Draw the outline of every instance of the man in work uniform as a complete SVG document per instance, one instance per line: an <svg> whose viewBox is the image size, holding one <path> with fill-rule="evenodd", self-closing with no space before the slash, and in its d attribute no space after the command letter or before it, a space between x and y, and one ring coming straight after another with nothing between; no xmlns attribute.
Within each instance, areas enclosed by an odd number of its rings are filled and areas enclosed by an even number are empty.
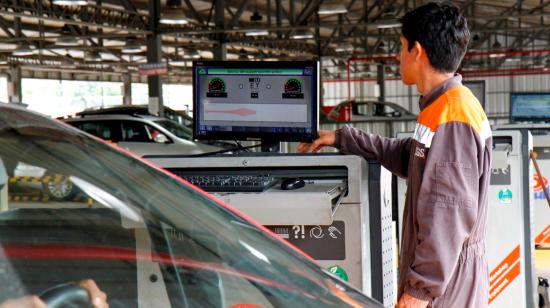
<svg viewBox="0 0 550 308"><path fill-rule="evenodd" d="M335 131L320 131L319 138L312 143L302 143L297 150L301 152L317 151L324 146L334 146L345 152L377 160L385 167L399 176L407 178L408 185L403 220L402 246L400 253L398 307L436 307L455 308L488 306L488 268L485 250L487 218L487 195L490 173L492 138L490 127L483 109L472 93L461 84L461 75L454 75L466 51L470 35L466 21L456 6L448 2L427 4L407 13L402 19L401 50L399 55L401 78L406 85L415 85L421 95L419 115L413 138L403 139L386 138L369 134L347 126Z"/></svg>

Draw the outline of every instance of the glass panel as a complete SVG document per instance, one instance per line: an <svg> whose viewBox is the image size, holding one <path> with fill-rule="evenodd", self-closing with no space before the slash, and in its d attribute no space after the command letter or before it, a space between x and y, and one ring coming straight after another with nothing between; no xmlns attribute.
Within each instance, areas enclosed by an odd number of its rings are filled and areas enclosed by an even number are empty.
<svg viewBox="0 0 550 308"><path fill-rule="evenodd" d="M179 125L176 123L172 121L164 120L158 120L154 122L156 123L172 133L178 137L183 139L190 140L192 139L192 132L189 128Z"/></svg>
<svg viewBox="0 0 550 308"><path fill-rule="evenodd" d="M145 124L135 121L122 121L123 131L123 140L126 142L154 142L152 137L147 130Z"/></svg>
<svg viewBox="0 0 550 308"><path fill-rule="evenodd" d="M115 142L119 142L121 139L120 127L120 123L115 122L111 121L99 121L95 122L75 122L69 123L84 131L107 141Z"/></svg>
<svg viewBox="0 0 550 308"><path fill-rule="evenodd" d="M46 289L68 282L91 278L106 293L111 307L231 307L243 303L266 307L374 307L369 299L325 272L305 257L278 239L174 177L92 138L81 132L69 130L62 124L13 108L0 106L0 270L0 302L31 294L39 294Z"/></svg>

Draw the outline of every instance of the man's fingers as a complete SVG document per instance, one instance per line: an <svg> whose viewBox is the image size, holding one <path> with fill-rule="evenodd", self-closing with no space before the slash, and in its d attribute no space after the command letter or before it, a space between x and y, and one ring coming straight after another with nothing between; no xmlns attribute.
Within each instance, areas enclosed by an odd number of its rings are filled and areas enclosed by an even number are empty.
<svg viewBox="0 0 550 308"><path fill-rule="evenodd" d="M85 288L89 293L92 304L94 308L108 308L109 306L107 302L107 296L104 292L100 290L96 283L93 280L89 279L85 279L87 280L83 280L78 283L79 286Z"/></svg>
<svg viewBox="0 0 550 308"><path fill-rule="evenodd" d="M303 153L307 152L311 144L307 143L300 143L297 148L298 152Z"/></svg>
<svg viewBox="0 0 550 308"><path fill-rule="evenodd" d="M324 145L323 144L321 140L322 139L316 139L312 144L310 148L312 152L317 152L321 149L322 149Z"/></svg>

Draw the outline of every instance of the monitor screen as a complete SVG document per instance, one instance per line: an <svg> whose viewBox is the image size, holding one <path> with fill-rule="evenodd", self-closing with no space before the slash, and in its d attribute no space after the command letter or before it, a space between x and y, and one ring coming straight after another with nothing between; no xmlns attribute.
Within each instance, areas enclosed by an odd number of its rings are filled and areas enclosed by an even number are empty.
<svg viewBox="0 0 550 308"><path fill-rule="evenodd" d="M301 61L283 62L268 61L264 62L250 61L195 61L193 64L194 138L201 140L256 140L279 141L310 141L317 136L318 128L319 84L319 63L315 61Z"/></svg>
<svg viewBox="0 0 550 308"><path fill-rule="evenodd" d="M486 89L485 84L485 80L468 80L462 82L464 86L465 86L471 90L471 91L478 100L485 111Z"/></svg>
<svg viewBox="0 0 550 308"><path fill-rule="evenodd" d="M510 118L511 122L523 121L536 122L550 122L550 93L547 92L543 93L529 92L531 93L511 93L510 98Z"/></svg>

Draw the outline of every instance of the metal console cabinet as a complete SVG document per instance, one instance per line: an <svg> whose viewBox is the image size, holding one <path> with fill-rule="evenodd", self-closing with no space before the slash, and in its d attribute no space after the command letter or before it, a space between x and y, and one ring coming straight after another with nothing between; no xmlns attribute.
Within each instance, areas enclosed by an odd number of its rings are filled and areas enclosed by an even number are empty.
<svg viewBox="0 0 550 308"><path fill-rule="evenodd" d="M367 162L358 156L329 154L303 155L291 154L279 155L255 153L253 155L186 158L171 157L151 158L152 162L176 174L184 175L188 172L210 174L231 172L235 174L248 173L268 174L281 179L297 177L305 180L306 186L293 190L281 190L280 185L276 185L261 193L239 192L221 192L214 195L273 231L317 260L321 266L343 273L348 276L350 284L383 303L387 307L393 307L394 296L392 227L391 208L391 174L379 165Z"/></svg>

